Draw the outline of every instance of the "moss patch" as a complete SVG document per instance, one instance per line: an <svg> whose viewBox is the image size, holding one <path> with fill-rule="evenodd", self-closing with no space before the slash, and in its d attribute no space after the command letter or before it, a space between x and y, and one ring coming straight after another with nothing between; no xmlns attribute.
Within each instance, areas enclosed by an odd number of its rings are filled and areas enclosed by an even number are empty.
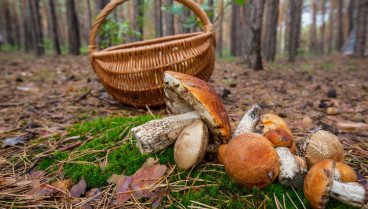
<svg viewBox="0 0 368 209"><path fill-rule="evenodd" d="M80 136L84 143L77 149L67 152L56 151L53 158L46 158L41 160L37 166L41 169L55 171L61 168L66 178L72 179L76 184L82 176L85 179L89 188L96 187L102 187L108 185L107 180L113 173L118 174L132 175L141 167L148 157L158 157L160 160L160 164L174 165L173 148L171 147L154 155L142 156L135 145L134 140L129 137L128 133L131 128L153 119L150 115L131 118L100 118L96 119L76 125L69 129L70 136ZM299 208L303 208L302 204L293 190L280 185L276 182L269 186L262 189L255 189L251 191L233 182L225 172L224 168L219 165L204 162L192 171L183 171L175 169L170 178L170 188L169 199L166 195L162 204L174 209L178 205L187 206L200 206L196 202L220 208L257 208L260 206L268 208L276 208L275 196L282 206L286 205L286 208L295 208L293 203ZM350 208L332 199L329 204L328 208ZM302 191L296 191L306 208L311 208L304 196ZM106 155L108 160L106 167L102 170L99 164L106 159Z"/></svg>

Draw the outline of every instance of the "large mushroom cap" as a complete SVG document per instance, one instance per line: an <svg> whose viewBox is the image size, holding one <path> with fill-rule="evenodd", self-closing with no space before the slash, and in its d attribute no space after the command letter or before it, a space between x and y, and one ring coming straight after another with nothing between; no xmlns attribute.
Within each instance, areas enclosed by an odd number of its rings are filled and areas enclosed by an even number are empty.
<svg viewBox="0 0 368 209"><path fill-rule="evenodd" d="M184 129L179 136L175 144L174 149L174 154L175 162L178 168L182 169L187 170L201 162L205 154L208 143L208 132L207 127L201 119L197 119L189 126Z"/></svg>
<svg viewBox="0 0 368 209"><path fill-rule="evenodd" d="M332 186L333 182L333 178L335 166L335 162L331 159L327 159L316 164L311 168L306 176L304 183L304 194L307 199L311 205L315 209L323 209L326 207L329 200L329 192Z"/></svg>
<svg viewBox="0 0 368 209"><path fill-rule="evenodd" d="M270 184L277 176L279 172L279 159L276 151L271 143L265 138L262 135L254 133L246 133L238 136L229 142L225 152L224 163L225 169L229 176L236 182L243 185L249 189L256 187L261 188Z"/></svg>
<svg viewBox="0 0 368 209"><path fill-rule="evenodd" d="M279 128L273 130L269 130L263 135L276 147L280 146L285 147L289 147L290 151L294 154L295 154L295 145L294 141L292 137L288 132L283 129Z"/></svg>
<svg viewBox="0 0 368 209"><path fill-rule="evenodd" d="M166 71L164 77L164 82L165 92L170 92L166 96L175 95L174 97L179 98L183 105L170 105L173 101L172 98L168 98L167 107L173 112L181 112L180 109L188 109L189 105L200 114L202 118L207 125L216 141L221 143L225 143L229 141L231 133L231 129L229 119L225 107L215 91L204 81L188 75L176 72Z"/></svg>
<svg viewBox="0 0 368 209"><path fill-rule="evenodd" d="M357 175L354 170L354 169L350 167L350 166L340 162L336 162L336 166L335 170L338 171L339 181L344 182L354 182L358 181L358 179ZM335 174L336 176L336 173Z"/></svg>
<svg viewBox="0 0 368 209"><path fill-rule="evenodd" d="M344 150L342 145L338 138L333 134L327 131L321 130L312 135L310 139L307 143L306 151L305 156L309 167L311 167L315 164L323 160L328 159L332 159L336 161L337 162L342 162L344 157Z"/></svg>

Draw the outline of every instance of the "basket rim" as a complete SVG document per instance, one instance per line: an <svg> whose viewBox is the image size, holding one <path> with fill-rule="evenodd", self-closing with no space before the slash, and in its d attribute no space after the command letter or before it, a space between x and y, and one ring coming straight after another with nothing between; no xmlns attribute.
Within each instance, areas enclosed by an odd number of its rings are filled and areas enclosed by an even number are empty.
<svg viewBox="0 0 368 209"><path fill-rule="evenodd" d="M196 32L194 33L180 34L171 36L167 36L163 37L140 41L129 43L119 45L106 48L100 51L96 51L90 52L90 57L95 57L95 58L108 55L125 52L127 53L131 52L147 50L163 47L163 45L172 45L189 41L196 39L213 36L213 32ZM171 39L176 38L173 40Z"/></svg>

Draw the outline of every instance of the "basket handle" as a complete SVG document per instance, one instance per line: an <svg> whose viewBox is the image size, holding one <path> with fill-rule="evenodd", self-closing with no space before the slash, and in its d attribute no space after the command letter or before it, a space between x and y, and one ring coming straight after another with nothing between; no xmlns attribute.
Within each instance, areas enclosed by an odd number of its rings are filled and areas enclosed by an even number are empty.
<svg viewBox="0 0 368 209"><path fill-rule="evenodd" d="M118 6L128 0L112 0L109 4L104 7L96 18L91 28L89 42L89 46L88 46L90 54L94 52L99 50L97 43L97 38L98 32L102 23L103 23L106 17ZM203 9L195 2L192 0L174 0L176 1L183 4L184 5L193 11L199 18L203 24L204 26L204 31L207 32L213 32L213 26L209 20L207 15Z"/></svg>

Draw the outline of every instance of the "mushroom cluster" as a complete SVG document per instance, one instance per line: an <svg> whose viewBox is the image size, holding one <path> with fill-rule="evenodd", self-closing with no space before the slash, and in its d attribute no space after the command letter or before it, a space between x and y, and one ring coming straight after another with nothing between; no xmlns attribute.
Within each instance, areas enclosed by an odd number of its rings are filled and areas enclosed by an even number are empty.
<svg viewBox="0 0 368 209"><path fill-rule="evenodd" d="M131 130L141 154L148 154L155 153L166 148L175 142L174 151L175 161L178 167L182 169L188 169L198 164L203 158L209 143L217 145L229 142L231 131L230 124L225 107L216 92L205 82L197 78L184 74L170 71L166 71L164 75L164 89L167 100L167 105L168 111L176 115L160 119L150 121Z"/></svg>

